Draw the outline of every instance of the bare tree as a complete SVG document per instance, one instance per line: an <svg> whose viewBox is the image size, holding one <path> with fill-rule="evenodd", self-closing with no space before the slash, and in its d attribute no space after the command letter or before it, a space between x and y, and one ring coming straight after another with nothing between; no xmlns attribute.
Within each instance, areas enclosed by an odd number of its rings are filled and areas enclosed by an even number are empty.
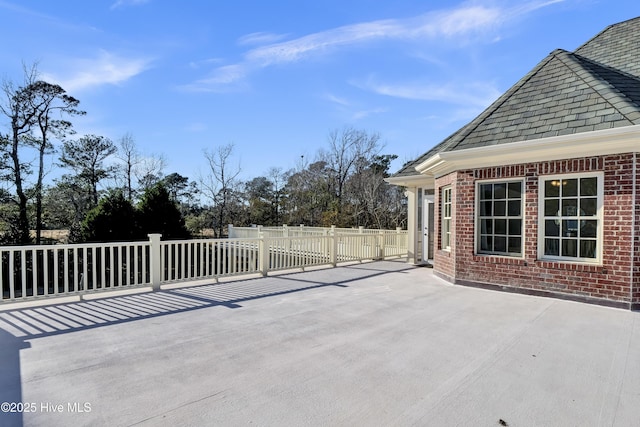
<svg viewBox="0 0 640 427"><path fill-rule="evenodd" d="M217 224L216 224L218 238L222 236L225 228L225 217L232 192L238 184L237 178L241 172L240 165L233 167L230 164L234 148L233 142L226 145L218 147L214 150L204 150L203 154L207 162L207 172L199 178L203 195L211 201L217 211Z"/></svg>
<svg viewBox="0 0 640 427"><path fill-rule="evenodd" d="M134 193L133 184L134 173L135 169L141 161L140 155L138 151L132 133L127 133L121 137L118 143L118 151L117 158L123 162L121 166L124 173L125 182L124 183L125 196L129 202L132 202Z"/></svg>
<svg viewBox="0 0 640 427"><path fill-rule="evenodd" d="M343 215L345 187L350 176L359 165L365 164L382 149L380 142L380 135L376 133L369 134L365 131L359 130L352 128L343 128L345 129L332 131L329 135L329 147L328 151L321 152L321 156L327 164L327 167L331 170L332 176L333 193L336 200L335 205L337 219L340 223L344 221Z"/></svg>
<svg viewBox="0 0 640 427"><path fill-rule="evenodd" d="M139 191L143 192L151 188L162 180L164 171L168 162L162 154L152 154L149 156L144 156L138 159L137 163L133 169L134 173L139 185Z"/></svg>
<svg viewBox="0 0 640 427"><path fill-rule="evenodd" d="M282 168L278 167L271 167L268 172L268 176L272 185L272 195L273 215L276 225L280 224L281 219L280 210L280 205L284 192L284 187L287 181L288 177L288 173L283 172Z"/></svg>

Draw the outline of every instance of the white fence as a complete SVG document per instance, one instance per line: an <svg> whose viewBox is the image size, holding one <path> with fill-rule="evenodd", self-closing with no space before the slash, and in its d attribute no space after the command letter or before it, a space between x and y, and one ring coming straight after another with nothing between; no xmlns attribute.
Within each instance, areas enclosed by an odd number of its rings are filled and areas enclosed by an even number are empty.
<svg viewBox="0 0 640 427"><path fill-rule="evenodd" d="M335 266L342 262L405 256L407 252L407 231L378 230L374 233L361 230L329 229L307 228L302 232L296 227L288 229L287 236L279 235L275 228L260 231L253 237L221 239L162 241L159 234L149 235L150 241L100 244L20 246L0 247L0 278L2 293L0 303L23 301L56 296L78 295L148 286L158 289L167 283L243 275L255 273L265 275L269 272L325 265ZM234 228L234 232L247 233L258 228Z"/></svg>

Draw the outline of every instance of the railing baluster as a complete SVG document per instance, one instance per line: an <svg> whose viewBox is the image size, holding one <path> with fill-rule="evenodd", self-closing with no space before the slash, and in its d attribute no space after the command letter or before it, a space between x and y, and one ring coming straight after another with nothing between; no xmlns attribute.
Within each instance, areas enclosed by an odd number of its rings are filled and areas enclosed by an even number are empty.
<svg viewBox="0 0 640 427"><path fill-rule="evenodd" d="M46 248L42 251L43 261L43 295L49 295L49 250L50 249Z"/></svg>
<svg viewBox="0 0 640 427"><path fill-rule="evenodd" d="M9 250L9 258L8 273L9 277L10 295L10 299L15 299L15 261L14 254L15 254L14 250Z"/></svg>
<svg viewBox="0 0 640 427"><path fill-rule="evenodd" d="M133 242L132 246L133 250L134 262L134 272L132 285L137 285L139 282L138 278L139 274L139 256L138 252L139 246Z"/></svg>
<svg viewBox="0 0 640 427"><path fill-rule="evenodd" d="M26 251L23 249L21 249L21 282L22 293L21 294L24 299L27 295L26 290L27 277L26 258Z"/></svg>

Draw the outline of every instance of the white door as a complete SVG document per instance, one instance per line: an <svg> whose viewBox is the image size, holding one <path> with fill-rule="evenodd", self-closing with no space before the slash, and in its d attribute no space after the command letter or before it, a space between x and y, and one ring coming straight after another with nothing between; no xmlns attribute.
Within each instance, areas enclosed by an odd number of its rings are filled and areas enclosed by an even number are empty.
<svg viewBox="0 0 640 427"><path fill-rule="evenodd" d="M433 227L433 207L434 199L433 195L425 195L423 199L422 214L423 215L422 222L423 232L422 241L422 260L425 262L433 258L433 237L431 227Z"/></svg>

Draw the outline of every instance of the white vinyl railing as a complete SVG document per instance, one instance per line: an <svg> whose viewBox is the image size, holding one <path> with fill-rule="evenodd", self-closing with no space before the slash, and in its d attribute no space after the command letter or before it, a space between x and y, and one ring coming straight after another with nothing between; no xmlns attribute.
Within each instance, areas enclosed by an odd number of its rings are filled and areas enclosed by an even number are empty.
<svg viewBox="0 0 640 427"><path fill-rule="evenodd" d="M407 233L399 228L393 230L367 229L363 227L353 228L339 228L334 226L328 227L311 227L303 225L297 226L290 226L284 225L280 227L258 225L250 227L237 227L230 224L228 227L228 236L231 238L247 238L258 237L262 235L266 237L289 237L346 234L373 234L377 235L382 234L388 234Z"/></svg>
<svg viewBox="0 0 640 427"><path fill-rule="evenodd" d="M276 231L261 232L256 237L197 240L162 241L160 234L151 234L147 242L131 242L66 245L12 246L0 247L0 278L2 293L0 303L22 301L57 296L77 295L150 286L157 290L162 284L251 274L255 273L265 275L269 272L325 265L335 266L342 262L405 256L407 252L407 232L400 230L391 231L379 230L377 234L354 232L348 234L333 228L291 233L297 235L285 237L278 236Z"/></svg>
<svg viewBox="0 0 640 427"><path fill-rule="evenodd" d="M132 243L114 243L63 245L18 246L0 247L0 281L2 285L2 301L11 301L50 296L102 291L142 285L150 283L150 261L149 242L134 242Z"/></svg>

